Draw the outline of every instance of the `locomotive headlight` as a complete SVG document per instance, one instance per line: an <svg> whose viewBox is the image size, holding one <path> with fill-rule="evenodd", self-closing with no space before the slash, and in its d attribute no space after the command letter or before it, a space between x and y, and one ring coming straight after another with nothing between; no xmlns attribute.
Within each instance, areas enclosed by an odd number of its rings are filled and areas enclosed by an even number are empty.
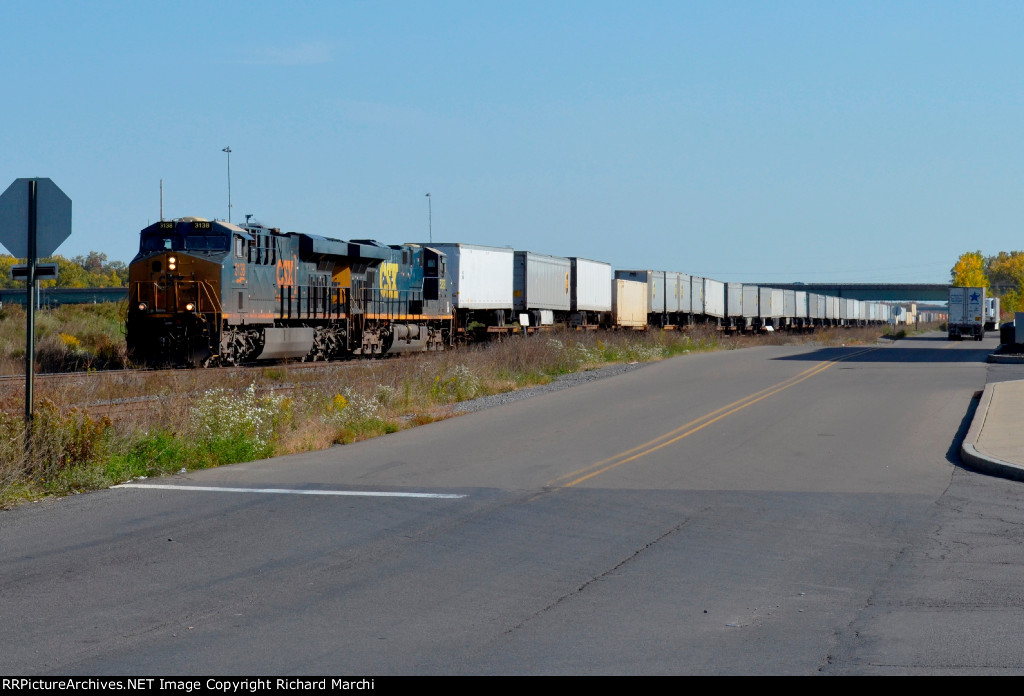
<svg viewBox="0 0 1024 696"><path fill-rule="evenodd" d="M148 305L144 302L140 302L138 305L138 310L143 312L147 310Z"/></svg>
<svg viewBox="0 0 1024 696"><path fill-rule="evenodd" d="M171 264L175 264L177 260L176 257L172 256L171 255L168 259L169 263Z"/></svg>
<svg viewBox="0 0 1024 696"><path fill-rule="evenodd" d="M186 310L190 312L194 311L195 307L194 303L190 302L187 302L185 306Z"/></svg>

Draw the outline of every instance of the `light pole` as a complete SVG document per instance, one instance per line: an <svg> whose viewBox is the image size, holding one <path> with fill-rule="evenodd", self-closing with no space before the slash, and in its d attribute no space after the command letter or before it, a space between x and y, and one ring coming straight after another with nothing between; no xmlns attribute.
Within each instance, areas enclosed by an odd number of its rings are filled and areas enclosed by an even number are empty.
<svg viewBox="0 0 1024 696"><path fill-rule="evenodd" d="M229 146L222 149L222 152L227 153L227 168L228 190L228 222L231 223L231 207L232 209L231 197L230 164L230 155L232 151Z"/></svg>
<svg viewBox="0 0 1024 696"><path fill-rule="evenodd" d="M432 243L432 198L429 192L425 194L428 199L428 224L429 242Z"/></svg>

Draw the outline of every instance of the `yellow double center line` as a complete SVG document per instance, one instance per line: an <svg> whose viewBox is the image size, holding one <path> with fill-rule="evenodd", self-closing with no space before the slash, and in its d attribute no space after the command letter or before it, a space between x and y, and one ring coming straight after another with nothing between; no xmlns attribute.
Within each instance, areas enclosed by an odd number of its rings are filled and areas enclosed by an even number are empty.
<svg viewBox="0 0 1024 696"><path fill-rule="evenodd" d="M647 455L683 439L724 418L796 385L828 369L839 362L853 358L878 349L868 348L823 363L819 363L788 379L742 398L685 424L657 438L611 457L565 475L549 483L547 487L572 487L608 471Z"/></svg>

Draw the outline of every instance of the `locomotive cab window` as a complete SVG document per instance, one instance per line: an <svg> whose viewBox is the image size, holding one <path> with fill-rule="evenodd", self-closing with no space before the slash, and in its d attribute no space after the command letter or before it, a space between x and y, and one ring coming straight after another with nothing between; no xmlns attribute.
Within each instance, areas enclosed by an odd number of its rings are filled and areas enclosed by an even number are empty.
<svg viewBox="0 0 1024 696"><path fill-rule="evenodd" d="M202 251L226 251L228 240L226 236L222 235L188 235L185 239L185 246L187 250Z"/></svg>
<svg viewBox="0 0 1024 696"><path fill-rule="evenodd" d="M234 253L235 257L240 258L244 258L246 254L246 240L240 236L235 236L234 241Z"/></svg>
<svg viewBox="0 0 1024 696"><path fill-rule="evenodd" d="M438 254L431 251L424 251L424 277L438 277Z"/></svg>
<svg viewBox="0 0 1024 696"><path fill-rule="evenodd" d="M182 241L180 235L176 234L158 233L153 233L143 237L141 241L141 247L143 251L159 251L182 250Z"/></svg>

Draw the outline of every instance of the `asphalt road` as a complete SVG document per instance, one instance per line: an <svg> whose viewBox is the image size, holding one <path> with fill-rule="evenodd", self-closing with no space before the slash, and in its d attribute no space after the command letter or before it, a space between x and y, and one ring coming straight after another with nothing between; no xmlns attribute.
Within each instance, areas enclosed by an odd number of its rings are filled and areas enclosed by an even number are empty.
<svg viewBox="0 0 1024 696"><path fill-rule="evenodd" d="M960 468L956 453L973 412L972 394L1001 375L983 361L996 341L951 343L934 336L877 347L771 347L694 355L354 445L143 483L176 488L117 488L0 513L0 673L11 674L873 674L1018 672L1024 664L1020 626L1024 619L1023 484L987 478Z"/></svg>

